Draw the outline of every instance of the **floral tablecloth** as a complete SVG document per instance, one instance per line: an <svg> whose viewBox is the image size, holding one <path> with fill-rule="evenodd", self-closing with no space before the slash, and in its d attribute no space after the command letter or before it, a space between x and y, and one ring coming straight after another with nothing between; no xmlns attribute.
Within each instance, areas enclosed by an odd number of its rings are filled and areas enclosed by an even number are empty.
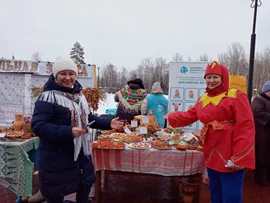
<svg viewBox="0 0 270 203"><path fill-rule="evenodd" d="M186 176L204 172L203 171L203 160L204 160L202 152L193 150L181 151L175 149L169 150L159 150L152 148L145 150L131 149L126 147L126 149L122 150L118 150L102 149L94 148L92 151L92 157L96 172L97 171L104 170L119 171L141 173L162 175L165 176Z"/></svg>
<svg viewBox="0 0 270 203"><path fill-rule="evenodd" d="M0 142L0 184L9 189L19 196L32 196L32 163L29 158L28 153L32 150L36 150L39 144L39 140L38 136L33 138L29 139L22 142Z"/></svg>

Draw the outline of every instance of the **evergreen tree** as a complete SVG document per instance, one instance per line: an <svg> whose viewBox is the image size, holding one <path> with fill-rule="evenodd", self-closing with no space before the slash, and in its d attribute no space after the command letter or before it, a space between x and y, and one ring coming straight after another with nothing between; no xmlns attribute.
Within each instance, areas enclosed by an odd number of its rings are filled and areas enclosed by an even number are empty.
<svg viewBox="0 0 270 203"><path fill-rule="evenodd" d="M79 42L76 42L71 50L70 55L73 60L76 64L85 64L84 59L84 49L80 44Z"/></svg>

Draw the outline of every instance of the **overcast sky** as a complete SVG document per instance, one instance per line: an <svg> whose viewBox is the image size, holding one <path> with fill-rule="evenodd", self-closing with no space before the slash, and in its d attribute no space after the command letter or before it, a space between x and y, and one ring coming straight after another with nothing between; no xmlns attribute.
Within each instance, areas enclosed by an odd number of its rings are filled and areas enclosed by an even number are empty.
<svg viewBox="0 0 270 203"><path fill-rule="evenodd" d="M124 66L129 69L137 68L143 58L150 57L163 57L170 61L173 55L177 52L181 53L186 60L190 55L193 60L197 60L201 54L207 53L213 60L217 58L218 53L225 51L233 42L240 42L249 54L250 36L252 27L253 11L250 7L251 0L75 0L0 0L0 57L9 58L14 54L17 59L31 59L32 53L36 51L41 52L42 60L54 61L58 55L67 55L75 42L78 41L84 47L86 62L102 67L107 63L111 63L120 68ZM263 5L258 9L257 28L257 42L256 51L262 51L266 46L270 46L270 0L263 0Z"/></svg>

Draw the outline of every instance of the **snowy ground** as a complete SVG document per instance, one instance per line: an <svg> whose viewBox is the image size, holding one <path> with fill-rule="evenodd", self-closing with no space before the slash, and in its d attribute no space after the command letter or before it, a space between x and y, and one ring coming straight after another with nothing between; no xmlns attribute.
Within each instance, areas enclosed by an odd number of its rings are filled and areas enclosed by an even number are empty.
<svg viewBox="0 0 270 203"><path fill-rule="evenodd" d="M107 98L106 101L101 102L99 103L99 107L97 111L98 115L105 114L107 108L108 109L117 108L117 104L114 100L114 94L107 94Z"/></svg>

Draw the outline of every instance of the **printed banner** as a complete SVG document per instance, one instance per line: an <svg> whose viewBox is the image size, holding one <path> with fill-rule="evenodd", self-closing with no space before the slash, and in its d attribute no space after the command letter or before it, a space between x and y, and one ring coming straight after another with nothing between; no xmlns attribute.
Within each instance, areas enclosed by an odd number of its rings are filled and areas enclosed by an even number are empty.
<svg viewBox="0 0 270 203"><path fill-rule="evenodd" d="M21 72L28 73L32 73L38 75L50 75L52 72L52 67L54 63L50 62L38 62L34 61L16 60L4 59L0 59L0 72L14 72L23 73ZM78 76L80 77L84 77L93 78L94 76L94 71L96 67L95 65L79 64L77 65L78 69Z"/></svg>
<svg viewBox="0 0 270 203"><path fill-rule="evenodd" d="M204 94L206 85L205 86L204 74L206 67L208 63L206 62L172 62L170 64L169 87L169 97L168 95L169 103L169 112L187 111L190 108L197 102L198 98ZM185 130L190 131L197 130L201 128L203 124L198 121L185 127Z"/></svg>
<svg viewBox="0 0 270 203"><path fill-rule="evenodd" d="M246 94L247 92L247 87L246 76L243 76L231 75L230 80L230 88L235 88Z"/></svg>

